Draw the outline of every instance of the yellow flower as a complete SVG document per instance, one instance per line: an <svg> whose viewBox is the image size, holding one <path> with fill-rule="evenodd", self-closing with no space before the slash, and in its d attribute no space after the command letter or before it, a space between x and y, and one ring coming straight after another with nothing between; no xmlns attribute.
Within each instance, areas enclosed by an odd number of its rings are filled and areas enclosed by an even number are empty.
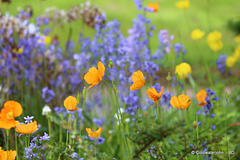
<svg viewBox="0 0 240 160"><path fill-rule="evenodd" d="M197 40L201 39L204 35L205 33L202 31L198 29L196 29L191 32L191 37L193 40Z"/></svg>
<svg viewBox="0 0 240 160"><path fill-rule="evenodd" d="M49 36L45 36L43 41L45 41L43 42L47 44L47 45L51 43L51 37Z"/></svg>
<svg viewBox="0 0 240 160"><path fill-rule="evenodd" d="M240 43L240 35L238 35L234 38L235 42Z"/></svg>
<svg viewBox="0 0 240 160"><path fill-rule="evenodd" d="M95 132L93 132L90 128L86 128L86 130L88 134L89 137L94 138L98 138L101 134L102 128L100 128Z"/></svg>
<svg viewBox="0 0 240 160"><path fill-rule="evenodd" d="M190 5L189 2L189 0L180 0L182 1L177 1L179 2L175 3L176 7L182 10L184 10L190 7L188 6Z"/></svg>
<svg viewBox="0 0 240 160"><path fill-rule="evenodd" d="M77 99L76 98L72 96L69 96L65 99L64 104L65 108L70 111L74 111L78 109L80 108L76 108L77 104Z"/></svg>
<svg viewBox="0 0 240 160"><path fill-rule="evenodd" d="M22 124L19 123L19 121L16 121L16 132L23 134L30 134L34 133L37 129L37 122L35 121L31 123L25 124L24 123Z"/></svg>
<svg viewBox="0 0 240 160"><path fill-rule="evenodd" d="M188 63L184 62L176 66L175 73L176 74L178 74L179 78L183 79L181 78L186 78L189 76L187 75L188 73L191 74L192 72L191 67Z"/></svg>
<svg viewBox="0 0 240 160"><path fill-rule="evenodd" d="M209 46L213 51L217 51L221 49L222 49L223 45L221 38L222 37L221 33L217 31L212 31L214 32L209 33L207 38L207 42Z"/></svg>
<svg viewBox="0 0 240 160"><path fill-rule="evenodd" d="M234 58L237 59L240 57L240 45L238 45L236 49L235 50L235 51L233 55Z"/></svg>
<svg viewBox="0 0 240 160"><path fill-rule="evenodd" d="M1 147L0 148L0 160L8 160L6 159L11 160L15 160L15 158L17 154L17 152L15 151L10 150L8 151L3 151Z"/></svg>
<svg viewBox="0 0 240 160"><path fill-rule="evenodd" d="M237 60L237 59L231 56L229 56L226 60L226 66L230 68L234 66L236 64Z"/></svg>

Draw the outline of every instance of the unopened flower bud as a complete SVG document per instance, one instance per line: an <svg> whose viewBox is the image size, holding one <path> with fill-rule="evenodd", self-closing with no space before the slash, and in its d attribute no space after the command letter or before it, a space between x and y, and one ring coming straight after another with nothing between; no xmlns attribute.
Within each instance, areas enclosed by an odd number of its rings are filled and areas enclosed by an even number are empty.
<svg viewBox="0 0 240 160"><path fill-rule="evenodd" d="M85 100L86 94L86 89L85 86L82 92L83 97Z"/></svg>
<svg viewBox="0 0 240 160"><path fill-rule="evenodd" d="M113 61L112 63L112 59L110 59L109 64L108 66L110 66L108 67L112 69L114 66Z"/></svg>
<svg viewBox="0 0 240 160"><path fill-rule="evenodd" d="M170 81L172 78L170 74L170 72L168 72L168 75L166 79L168 80L166 81Z"/></svg>
<svg viewBox="0 0 240 160"><path fill-rule="evenodd" d="M198 122L196 121L193 122L193 127L194 129L197 128L198 124Z"/></svg>

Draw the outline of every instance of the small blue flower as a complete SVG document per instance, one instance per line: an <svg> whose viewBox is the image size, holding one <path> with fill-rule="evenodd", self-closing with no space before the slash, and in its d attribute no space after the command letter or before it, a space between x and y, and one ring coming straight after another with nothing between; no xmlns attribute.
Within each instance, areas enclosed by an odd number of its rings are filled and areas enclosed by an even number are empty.
<svg viewBox="0 0 240 160"><path fill-rule="evenodd" d="M105 138L101 137L99 138L98 139L97 143L99 144L103 144L105 140Z"/></svg>
<svg viewBox="0 0 240 160"><path fill-rule="evenodd" d="M31 123L32 123L32 118L33 120L34 116L30 116L32 117L26 116L28 117L24 117L25 121L26 124Z"/></svg>

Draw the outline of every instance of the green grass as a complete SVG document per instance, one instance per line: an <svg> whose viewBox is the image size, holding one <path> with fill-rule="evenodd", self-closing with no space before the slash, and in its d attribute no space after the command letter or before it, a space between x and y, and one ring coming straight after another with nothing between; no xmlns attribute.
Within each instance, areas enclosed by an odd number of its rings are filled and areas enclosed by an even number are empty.
<svg viewBox="0 0 240 160"><path fill-rule="evenodd" d="M200 0L202 1L191 0L189 9L183 11L176 8L175 5L176 0L162 0L157 2L159 2L160 10L155 13L148 13L147 17L152 19L153 24L155 25L157 29L154 33L154 37L151 41L151 48L156 49L158 45L157 34L161 29L166 29L175 36L174 42L179 42L185 45L188 52L186 57L192 65L203 65L207 63L215 64L215 61L218 55L224 53L230 56L237 45L234 41L234 33L228 29L227 24L229 20L239 18L240 14L240 5L239 0L233 0L229 1L223 0ZM92 0L91 3L97 5L101 10L107 14L107 21L115 19L121 22L121 30L124 35L127 35L127 30L133 25L132 20L140 11L136 10L133 0L120 0L116 1L108 0ZM37 16L44 12L46 8L55 6L55 7L66 10L70 7L84 2L86 1L72 0L14 0L8 7L5 3L1 7L4 13L8 10L11 14L16 14L18 6L19 7L23 8L28 5L32 6L34 10L34 16ZM82 31L82 26L80 21L67 24L63 27L56 27L51 35L58 35L62 43L66 41L70 25L73 29L73 34L72 39L77 42L79 30L83 32L85 36L93 36L95 32L93 29L85 27ZM217 52L214 52L210 50L206 42L206 35L213 30L219 30L222 34L222 39L224 46L222 50ZM201 40L193 41L190 36L191 31L197 28L201 29L205 31L205 37ZM153 0L145 0L144 5L154 2Z"/></svg>

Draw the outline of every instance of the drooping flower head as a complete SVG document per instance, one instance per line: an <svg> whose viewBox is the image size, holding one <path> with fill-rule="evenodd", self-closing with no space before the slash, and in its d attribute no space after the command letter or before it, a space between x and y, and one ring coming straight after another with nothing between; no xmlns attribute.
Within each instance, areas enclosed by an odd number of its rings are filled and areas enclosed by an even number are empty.
<svg viewBox="0 0 240 160"><path fill-rule="evenodd" d="M189 0L180 0L182 1L177 1L179 2L175 3L176 7L182 10L184 10L190 7L188 6L190 5L189 2Z"/></svg>
<svg viewBox="0 0 240 160"><path fill-rule="evenodd" d="M7 101L6 103L5 101L4 108L2 108L0 115L0 128L8 129L12 128L16 126L15 123L15 119L13 118L20 116L22 113L22 108L21 104L17 103L19 102L13 101Z"/></svg>
<svg viewBox="0 0 240 160"><path fill-rule="evenodd" d="M157 92L155 88L150 88L146 91L150 99L154 100L156 102L162 97L163 93L163 91L164 87L163 86L159 94L158 92Z"/></svg>
<svg viewBox="0 0 240 160"><path fill-rule="evenodd" d="M94 138L98 138L101 134L102 128L100 128L95 132L93 132L90 128L86 128L86 130L88 134L89 137Z"/></svg>
<svg viewBox="0 0 240 160"><path fill-rule="evenodd" d="M143 73L139 70L135 72L134 72L132 76L133 83L131 87L130 88L131 91L134 91L139 89L142 88L145 83L145 81Z"/></svg>
<svg viewBox="0 0 240 160"><path fill-rule="evenodd" d="M68 96L64 101L64 105L66 109L70 111L74 111L78 109L80 108L76 108L77 106L77 99L76 98L72 96Z"/></svg>
<svg viewBox="0 0 240 160"><path fill-rule="evenodd" d="M171 98L170 103L172 106L173 107L175 108L184 110L190 106L191 102L190 97L186 95L179 95L178 97L174 96Z"/></svg>
<svg viewBox="0 0 240 160"><path fill-rule="evenodd" d="M151 10L153 12L157 12L159 10L159 6L157 2L153 3L155 4L148 4L146 8L149 10Z"/></svg>
<svg viewBox="0 0 240 160"><path fill-rule="evenodd" d="M94 86L99 84L99 83L102 79L102 77L104 76L105 68L105 67L99 60L98 65L98 70L94 67L90 68L88 72L88 74L87 72L84 76L84 80L89 84L90 84L92 85L87 88L89 89Z"/></svg>
<svg viewBox="0 0 240 160"><path fill-rule="evenodd" d="M10 150L8 151L3 151L1 147L0 148L0 160L8 160L6 159L11 160L15 160L15 158L17 154L17 152L15 151Z"/></svg>
<svg viewBox="0 0 240 160"><path fill-rule="evenodd" d="M213 51L217 51L221 49L222 49L223 45L221 38L222 38L222 34L221 33L217 31L212 31L214 32L209 33L207 38L207 42L209 46Z"/></svg>
<svg viewBox="0 0 240 160"><path fill-rule="evenodd" d="M188 77L188 73L191 74L192 72L191 67L188 63L184 62L176 66L175 73L178 74L179 78L187 78Z"/></svg>
<svg viewBox="0 0 240 160"><path fill-rule="evenodd" d="M191 32L191 37L193 40L197 40L201 39L204 35L205 34L203 30L202 32L200 29L196 29Z"/></svg>
<svg viewBox="0 0 240 160"><path fill-rule="evenodd" d="M207 96L207 94L206 90L200 90L196 95L198 103L199 101L198 107L203 106L207 104L206 100L205 100Z"/></svg>
<svg viewBox="0 0 240 160"><path fill-rule="evenodd" d="M27 135L25 134L31 134L35 132L38 128L37 127L37 122L35 121L31 123L25 124L24 123L20 124L19 121L16 121L16 132L23 134Z"/></svg>

